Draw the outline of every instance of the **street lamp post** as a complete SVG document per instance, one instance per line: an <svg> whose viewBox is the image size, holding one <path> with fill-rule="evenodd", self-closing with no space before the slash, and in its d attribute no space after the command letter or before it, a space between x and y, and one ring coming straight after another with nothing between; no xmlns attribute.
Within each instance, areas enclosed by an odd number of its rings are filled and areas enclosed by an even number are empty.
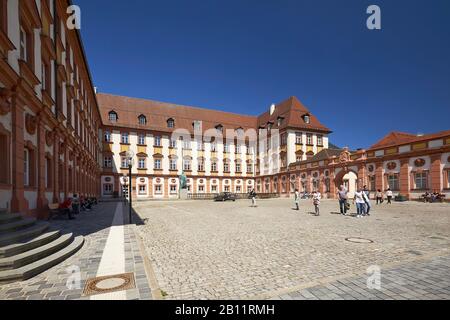
<svg viewBox="0 0 450 320"><path fill-rule="evenodd" d="M132 151L128 151L127 153L129 172L129 223L132 224L132 190L133 192L132 185L132 172L133 158L134 154Z"/></svg>

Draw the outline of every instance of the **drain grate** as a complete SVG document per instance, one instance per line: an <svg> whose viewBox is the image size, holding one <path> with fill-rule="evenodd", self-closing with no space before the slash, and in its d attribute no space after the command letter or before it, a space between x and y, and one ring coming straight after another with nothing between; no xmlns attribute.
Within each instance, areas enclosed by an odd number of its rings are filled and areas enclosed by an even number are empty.
<svg viewBox="0 0 450 320"><path fill-rule="evenodd" d="M133 273L128 273L126 274L100 277L92 279L88 279L85 286L83 294L85 296L89 296L108 293L129 290L135 288L135 279Z"/></svg>
<svg viewBox="0 0 450 320"><path fill-rule="evenodd" d="M352 238L346 238L345 240L349 242L363 244L369 244L374 243L374 241L369 239L360 238L354 237L350 237Z"/></svg>

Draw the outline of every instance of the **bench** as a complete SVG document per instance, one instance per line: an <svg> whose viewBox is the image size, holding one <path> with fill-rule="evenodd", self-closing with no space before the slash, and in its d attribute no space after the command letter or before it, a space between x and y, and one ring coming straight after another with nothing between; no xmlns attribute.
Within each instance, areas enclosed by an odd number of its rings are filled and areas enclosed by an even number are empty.
<svg viewBox="0 0 450 320"><path fill-rule="evenodd" d="M49 221L53 219L54 215L58 216L66 214L68 214L68 215L70 219L70 209L61 209L59 203L48 204L49 212L49 217L48 219Z"/></svg>

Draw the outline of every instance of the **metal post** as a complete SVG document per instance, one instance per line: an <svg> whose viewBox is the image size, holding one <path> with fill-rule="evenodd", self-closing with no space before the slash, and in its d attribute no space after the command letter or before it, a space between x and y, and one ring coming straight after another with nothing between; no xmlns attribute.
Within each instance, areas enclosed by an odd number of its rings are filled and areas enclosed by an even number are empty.
<svg viewBox="0 0 450 320"><path fill-rule="evenodd" d="M129 223L132 224L132 165L130 160L129 167Z"/></svg>

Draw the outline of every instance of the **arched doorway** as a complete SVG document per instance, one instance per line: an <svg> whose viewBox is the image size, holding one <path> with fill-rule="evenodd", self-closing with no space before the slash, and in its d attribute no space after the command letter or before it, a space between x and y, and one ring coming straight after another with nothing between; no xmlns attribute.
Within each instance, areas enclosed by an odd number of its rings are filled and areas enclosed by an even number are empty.
<svg viewBox="0 0 450 320"><path fill-rule="evenodd" d="M353 198L358 187L358 174L351 170L342 170L342 171L338 173L335 179L337 191L338 190L342 184L347 189L349 194L348 195L349 198Z"/></svg>

